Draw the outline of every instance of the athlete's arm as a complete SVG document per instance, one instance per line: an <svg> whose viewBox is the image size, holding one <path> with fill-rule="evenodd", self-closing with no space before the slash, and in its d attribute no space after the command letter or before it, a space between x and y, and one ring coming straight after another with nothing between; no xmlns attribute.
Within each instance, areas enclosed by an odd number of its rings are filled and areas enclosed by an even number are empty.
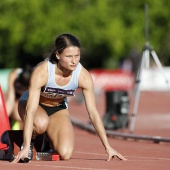
<svg viewBox="0 0 170 170"><path fill-rule="evenodd" d="M86 69L82 68L82 70L79 79L79 84L80 88L82 88L83 93L87 110L89 115L89 117L101 140L106 150L110 146L107 140L105 131L99 114L96 107L95 97L93 87L93 82L91 77L89 73Z"/></svg>
<svg viewBox="0 0 170 170"><path fill-rule="evenodd" d="M79 79L79 87L82 88L82 89L84 96L86 106L89 116L90 119L103 144L107 153L109 157L108 160L110 160L113 156L117 156L119 159L126 160L126 159L111 147L108 142L105 130L100 116L98 110L97 112L95 97L94 92L93 81L91 76L88 71L84 68L82 68Z"/></svg>
<svg viewBox="0 0 170 170"><path fill-rule="evenodd" d="M34 116L38 106L39 102L40 93L41 87L45 85L47 81L48 74L47 69L47 64L48 63L44 62L42 63L36 67L31 76L29 88L29 95L26 106L24 118L23 137L23 148L18 154L14 160L13 163L15 163L19 161L20 159L28 156L28 152L30 145L33 129L33 124Z"/></svg>
<svg viewBox="0 0 170 170"><path fill-rule="evenodd" d="M24 122L24 132L23 136L24 144L26 147L29 147L32 134L33 128L33 123L34 115L37 109L39 103L40 93L41 87L45 85L47 81L48 74L47 69L47 63L41 63L41 64L37 66L33 72L30 80L29 91L29 95L25 111Z"/></svg>

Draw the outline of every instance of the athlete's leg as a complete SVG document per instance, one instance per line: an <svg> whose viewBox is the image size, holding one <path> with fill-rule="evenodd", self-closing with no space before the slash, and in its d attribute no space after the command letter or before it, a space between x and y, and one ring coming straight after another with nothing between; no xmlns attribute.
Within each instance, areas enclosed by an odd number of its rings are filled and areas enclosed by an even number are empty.
<svg viewBox="0 0 170 170"><path fill-rule="evenodd" d="M16 99L15 102L14 106L13 111L10 117L11 118L17 121L21 121L21 119L18 113L18 99Z"/></svg>
<svg viewBox="0 0 170 170"><path fill-rule="evenodd" d="M15 100L15 101L13 110L9 118L10 118L11 127L12 129L16 129L16 127L19 131L19 129L23 129L23 125L22 120L20 117L19 113L18 112L18 99Z"/></svg>
<svg viewBox="0 0 170 170"><path fill-rule="evenodd" d="M49 122L49 118L47 114L44 109L40 108L42 107L40 106L39 105L35 113L33 124L33 136L35 135L44 133L47 129ZM18 107L18 111L20 116L23 121L24 119L24 117L26 105L26 100L21 100L20 102L19 100Z"/></svg>
<svg viewBox="0 0 170 170"><path fill-rule="evenodd" d="M61 110L50 116L50 122L47 130L47 134L51 144L52 144L53 149L58 152L62 160L66 160L70 159L74 149L74 132L72 124L69 117L68 109L63 109L65 110Z"/></svg>

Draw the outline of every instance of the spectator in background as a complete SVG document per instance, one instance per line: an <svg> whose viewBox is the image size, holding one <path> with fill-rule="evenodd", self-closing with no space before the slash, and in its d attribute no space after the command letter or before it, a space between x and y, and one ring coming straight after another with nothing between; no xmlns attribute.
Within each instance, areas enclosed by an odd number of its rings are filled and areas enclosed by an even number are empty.
<svg viewBox="0 0 170 170"><path fill-rule="evenodd" d="M128 57L121 62L121 69L123 70L132 72L135 78L136 78L139 68L141 60L141 56L138 51L137 49L133 48L129 53Z"/></svg>
<svg viewBox="0 0 170 170"><path fill-rule="evenodd" d="M137 49L135 48L134 48L130 51L129 56L130 61L131 59L132 67L132 72L134 75L136 79L136 77L140 66L141 60L141 55Z"/></svg>
<svg viewBox="0 0 170 170"><path fill-rule="evenodd" d="M132 61L128 58L126 59L124 59L122 64L121 67L122 70L128 71L132 72Z"/></svg>
<svg viewBox="0 0 170 170"><path fill-rule="evenodd" d="M16 68L13 70L11 72L8 79L8 87L6 99L6 108L8 116L9 117L12 129L17 130L21 129L22 127L22 121L18 113L18 101L24 91L26 91L29 85L29 82L32 71L35 65L43 60L43 57L31 57L27 58L25 57L23 62L26 63L21 67Z"/></svg>
<svg viewBox="0 0 170 170"><path fill-rule="evenodd" d="M8 87L6 101L6 107L8 116L10 119L11 120L11 124L14 123L22 121L18 113L18 101L20 97L25 90L27 90L29 83L29 81L31 74L33 66L29 65L27 65L23 68L16 68L10 73L8 81ZM17 129L20 127L16 127ZM14 129L16 130L15 127Z"/></svg>

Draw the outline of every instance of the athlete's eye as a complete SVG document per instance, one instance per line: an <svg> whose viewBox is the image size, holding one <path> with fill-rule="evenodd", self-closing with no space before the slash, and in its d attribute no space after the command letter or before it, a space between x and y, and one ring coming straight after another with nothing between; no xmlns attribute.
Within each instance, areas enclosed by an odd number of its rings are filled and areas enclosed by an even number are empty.
<svg viewBox="0 0 170 170"><path fill-rule="evenodd" d="M80 57L80 54L74 56L77 58Z"/></svg>
<svg viewBox="0 0 170 170"><path fill-rule="evenodd" d="M70 58L73 56L69 55L65 57Z"/></svg>

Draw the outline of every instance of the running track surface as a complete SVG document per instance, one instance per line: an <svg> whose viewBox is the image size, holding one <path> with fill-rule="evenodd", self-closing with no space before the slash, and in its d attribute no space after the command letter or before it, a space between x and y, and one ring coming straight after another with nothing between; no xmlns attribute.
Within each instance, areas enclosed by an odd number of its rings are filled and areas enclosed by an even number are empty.
<svg viewBox="0 0 170 170"><path fill-rule="evenodd" d="M91 133L74 126L76 139L75 145L75 149L74 153L72 157L69 161L39 161L33 160L27 164L23 164L19 163L15 164L12 164L7 161L0 161L0 170L38 170L36 169L45 170L51 170L55 169L60 170L124 170L168 170L170 167L170 143L168 142L154 143L151 141L138 140L108 137L108 139L112 147L122 154L122 155L128 159L127 161L121 161L116 158L109 162L106 162L107 156L103 147L97 135ZM134 134L140 135L144 135L159 136L169 138L170 136L170 93L166 92L142 92L140 98L135 126ZM89 123L88 116L84 105L77 103L75 99L70 100L70 112L71 116L85 123ZM97 105L99 111L102 117L105 112L105 97L104 93L96 95ZM131 97L129 116L132 111L133 107L134 99ZM119 130L119 131L129 133L129 129Z"/></svg>

